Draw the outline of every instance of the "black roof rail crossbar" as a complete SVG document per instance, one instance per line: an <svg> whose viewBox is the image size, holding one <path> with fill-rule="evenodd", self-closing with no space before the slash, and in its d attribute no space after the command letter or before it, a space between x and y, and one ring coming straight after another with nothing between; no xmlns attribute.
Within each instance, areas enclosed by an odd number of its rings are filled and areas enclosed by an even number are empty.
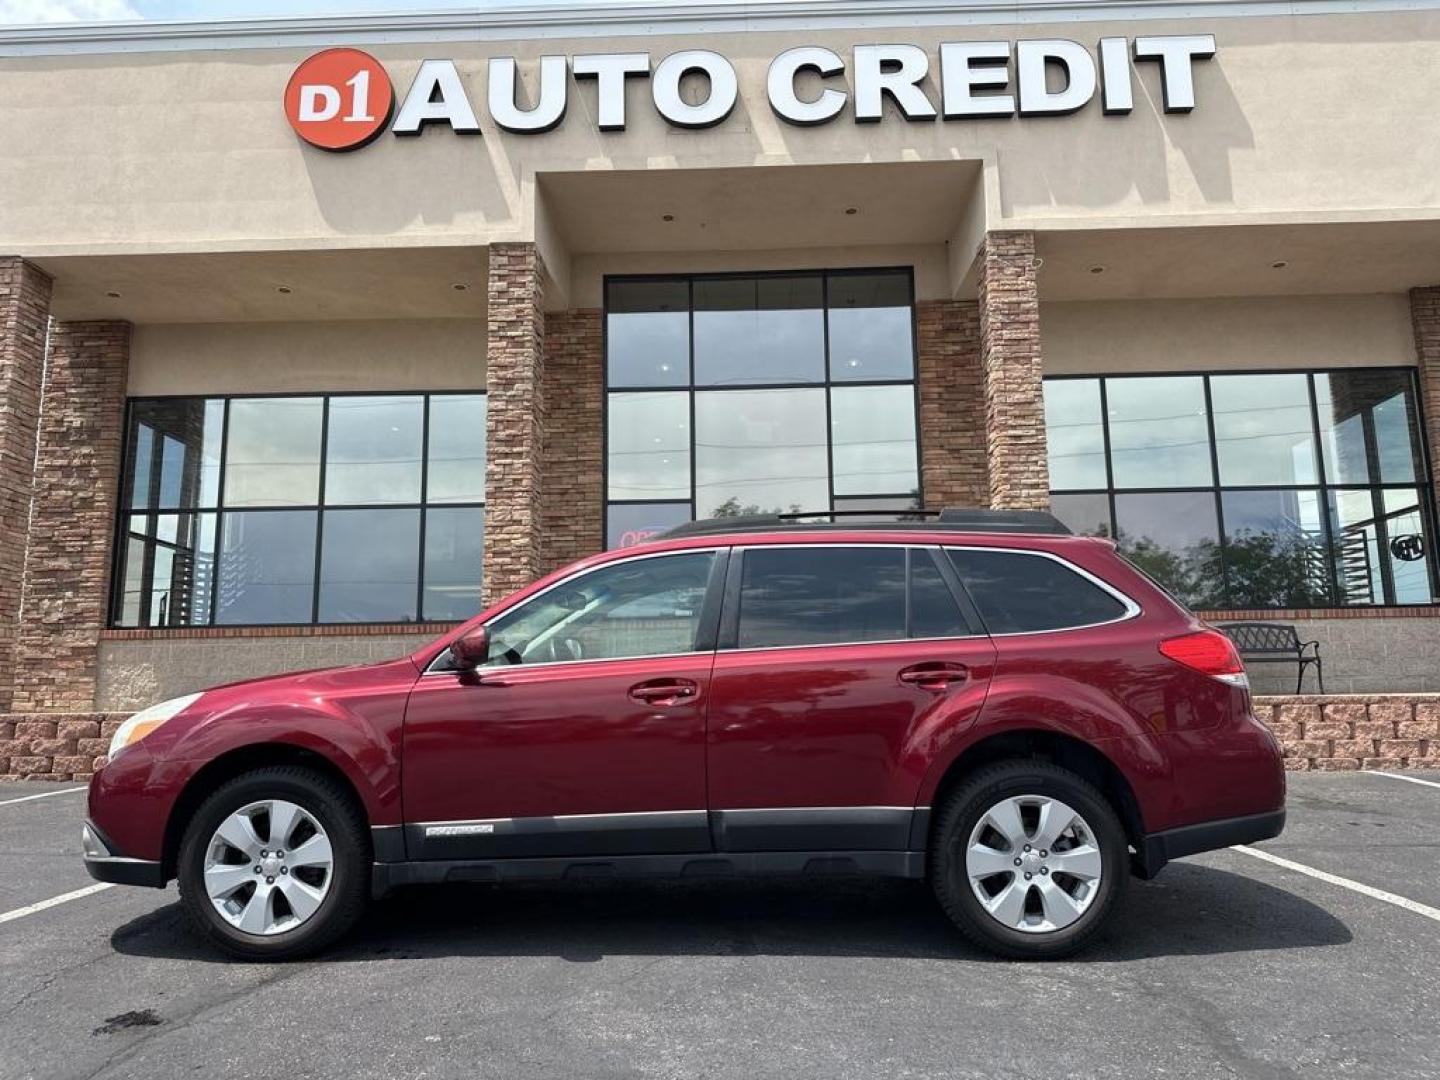
<svg viewBox="0 0 1440 1080"><path fill-rule="evenodd" d="M978 508L948 508L941 510L894 510L895 521L874 521L874 517L883 511L868 509L804 512L712 518L686 523L669 530L655 539L669 539L713 534L841 528L886 531L900 531L917 528L927 530L941 529L960 532L1033 533L1070 536L1072 531L1050 513L1032 510L994 510ZM845 519L864 518L861 522Z"/></svg>

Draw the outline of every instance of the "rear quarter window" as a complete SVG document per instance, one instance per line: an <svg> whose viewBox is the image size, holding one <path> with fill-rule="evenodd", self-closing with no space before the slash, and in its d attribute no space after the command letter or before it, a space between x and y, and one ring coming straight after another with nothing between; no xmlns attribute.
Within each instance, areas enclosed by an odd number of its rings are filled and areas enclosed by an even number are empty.
<svg viewBox="0 0 1440 1080"><path fill-rule="evenodd" d="M1022 633L1075 628L1118 620L1127 613L1127 606L1113 595L1060 562L1044 556L996 550L948 549L949 558L977 607L990 633Z"/></svg>

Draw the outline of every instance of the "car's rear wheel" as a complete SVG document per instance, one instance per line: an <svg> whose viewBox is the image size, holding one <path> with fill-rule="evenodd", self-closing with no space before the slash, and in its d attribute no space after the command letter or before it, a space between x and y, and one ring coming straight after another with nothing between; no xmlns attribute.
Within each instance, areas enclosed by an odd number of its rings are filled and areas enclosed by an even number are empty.
<svg viewBox="0 0 1440 1080"><path fill-rule="evenodd" d="M199 931L226 952L249 959L281 960L313 954L329 945L352 926L363 912L368 895L369 845L365 819L349 793L325 775L301 767L283 766L257 770L228 781L204 801L191 819L181 843L177 871L182 902Z"/></svg>
<svg viewBox="0 0 1440 1080"><path fill-rule="evenodd" d="M967 937L989 951L1015 959L1053 959L1074 954L1092 942L1117 904L1128 879L1127 839L1115 812L1101 793L1080 776L1044 761L1014 760L985 767L958 784L937 809L930 860L931 884L944 910Z"/></svg>

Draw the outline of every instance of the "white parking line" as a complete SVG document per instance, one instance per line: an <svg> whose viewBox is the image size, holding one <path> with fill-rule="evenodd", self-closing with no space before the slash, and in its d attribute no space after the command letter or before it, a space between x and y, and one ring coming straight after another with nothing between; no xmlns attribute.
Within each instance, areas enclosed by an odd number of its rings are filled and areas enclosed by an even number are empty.
<svg viewBox="0 0 1440 1080"><path fill-rule="evenodd" d="M1298 863L1254 848L1243 846L1232 846L1232 850L1261 860L1361 894L1393 905L1440 923L1440 910L1411 899Z"/></svg>
<svg viewBox="0 0 1440 1080"><path fill-rule="evenodd" d="M1415 784L1436 788L1440 788L1440 782L1423 779L1376 770L1368 770L1374 775L1378 775Z"/></svg>
<svg viewBox="0 0 1440 1080"><path fill-rule="evenodd" d="M54 791L45 792L8 800L0 801L0 806L6 806L51 797L85 791L88 789L82 786Z"/></svg>
<svg viewBox="0 0 1440 1080"><path fill-rule="evenodd" d="M33 904L0 914L0 924L22 918L56 906L94 894L114 887L113 883L102 882Z"/></svg>

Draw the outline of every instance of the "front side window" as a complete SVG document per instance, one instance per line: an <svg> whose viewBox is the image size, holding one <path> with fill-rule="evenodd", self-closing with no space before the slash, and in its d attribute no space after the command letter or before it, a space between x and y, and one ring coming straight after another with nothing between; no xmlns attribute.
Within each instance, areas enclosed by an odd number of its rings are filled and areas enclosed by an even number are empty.
<svg viewBox="0 0 1440 1080"><path fill-rule="evenodd" d="M948 556L979 611L989 633L998 634L1040 632L1083 627L1115 621L1125 616L1130 608L1118 598L1059 561L1040 555L996 550L948 549Z"/></svg>
<svg viewBox="0 0 1440 1080"><path fill-rule="evenodd" d="M602 567L561 584L517 606L489 623L491 667L682 654L696 650L703 605L715 558L713 551L638 559Z"/></svg>
<svg viewBox="0 0 1440 1080"><path fill-rule="evenodd" d="M479 609L485 510L485 396L456 393L144 399L131 401L112 624L123 627L458 621Z"/></svg>
<svg viewBox="0 0 1440 1080"><path fill-rule="evenodd" d="M892 518L919 505L913 289L909 271L885 270L629 279L610 280L606 287L606 528L609 547L626 547L694 518L801 512L872 511Z"/></svg>
<svg viewBox="0 0 1440 1080"><path fill-rule="evenodd" d="M1433 603L1437 594L1433 518L1416 383L1412 369L1352 369L1311 372L1053 378L1044 384L1053 511L1076 533L1114 537L1128 557L1186 604L1196 609L1299 608Z"/></svg>

